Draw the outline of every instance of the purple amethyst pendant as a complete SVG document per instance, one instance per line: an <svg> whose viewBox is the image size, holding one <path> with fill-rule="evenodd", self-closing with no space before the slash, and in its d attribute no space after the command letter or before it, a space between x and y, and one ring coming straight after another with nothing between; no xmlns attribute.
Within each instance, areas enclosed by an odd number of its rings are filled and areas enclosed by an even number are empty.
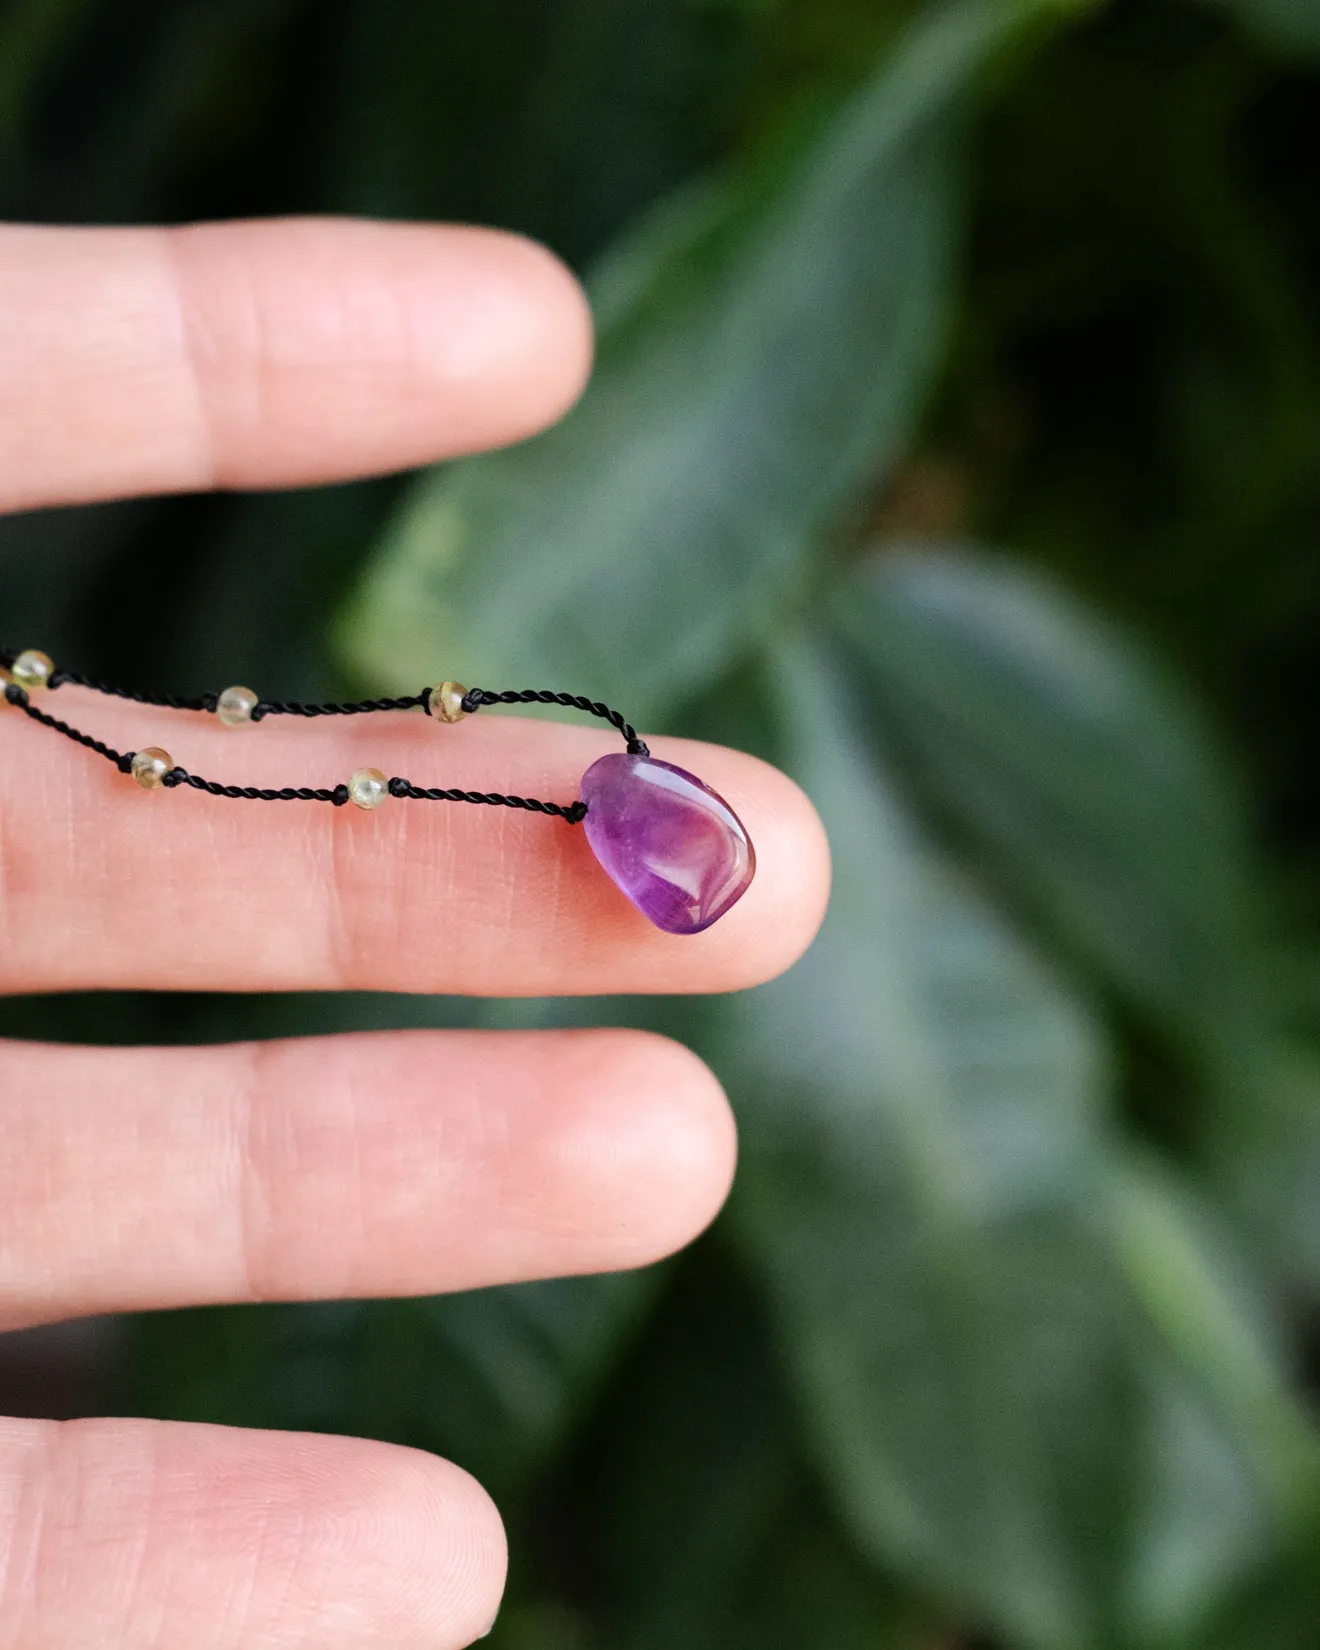
<svg viewBox="0 0 1320 1650"><path fill-rule="evenodd" d="M711 926L736 903L751 883L755 869L755 853L743 824L720 796L691 773L651 756L619 753L600 758L584 773L579 794L588 807L583 826L592 849L607 874L640 911L661 929L674 934L696 934Z"/></svg>

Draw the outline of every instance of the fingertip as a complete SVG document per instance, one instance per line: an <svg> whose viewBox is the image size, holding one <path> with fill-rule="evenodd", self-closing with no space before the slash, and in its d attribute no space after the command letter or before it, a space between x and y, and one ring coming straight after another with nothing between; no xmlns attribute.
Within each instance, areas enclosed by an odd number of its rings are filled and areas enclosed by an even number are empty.
<svg viewBox="0 0 1320 1650"><path fill-rule="evenodd" d="M576 1034L578 1058L587 1064L575 1086L577 1101L572 1121L552 1140L565 1214L581 1224L585 1258L598 1270L602 1251L619 1270L655 1263L691 1242L716 1216L729 1193L737 1156L736 1127L724 1090L710 1068L686 1046L658 1034L633 1030L598 1030Z"/></svg>
<svg viewBox="0 0 1320 1650"><path fill-rule="evenodd" d="M666 1225L653 1234L658 1259L690 1243L714 1221L729 1195L736 1168L738 1144L735 1117L721 1082L704 1060L681 1042L658 1034L642 1033L642 1040L651 1064L655 1108L648 1121L649 1147L647 1154L660 1195Z"/></svg>
<svg viewBox="0 0 1320 1650"><path fill-rule="evenodd" d="M392 1588L398 1603L398 1620L385 1642L463 1648L488 1633L496 1617L507 1579L508 1547L503 1521L492 1498L474 1477L453 1463L413 1448L367 1445L368 1459L377 1465L374 1483L368 1480L359 1491L355 1512L366 1534L361 1543L378 1568L382 1594Z"/></svg>
<svg viewBox="0 0 1320 1650"><path fill-rule="evenodd" d="M744 821L756 852L756 871L748 891L727 915L698 938L676 941L677 946L703 947L699 968L674 968L670 990L730 991L755 987L781 975L804 954L821 926L828 903L831 877L830 849L824 826L810 798L792 779L769 763L747 753L682 741L659 741L658 755L673 749L677 763L710 779Z"/></svg>
<svg viewBox="0 0 1320 1650"><path fill-rule="evenodd" d="M823 922L829 900L831 881L831 858L828 838L822 821L812 801L796 782L770 765L753 758L765 774L765 793L769 800L767 836L773 848L761 897L766 901L764 922L766 939L753 977L743 983L756 986L777 977L798 961L812 943Z"/></svg>
<svg viewBox="0 0 1320 1650"><path fill-rule="evenodd" d="M490 309L481 319L485 333L477 352L477 370L507 380L522 426L510 431L506 404L500 408L503 441L514 441L559 421L579 399L589 378L594 354L594 326L584 290L567 266L543 244L512 232L476 228L460 231L472 237L484 261L485 291L481 303Z"/></svg>
<svg viewBox="0 0 1320 1650"><path fill-rule="evenodd" d="M461 1467L420 1449L356 1438L290 1433L256 1433L220 1427L144 1423L143 1436L155 1439L157 1510L175 1509L209 1537L211 1554L239 1571L255 1552L263 1563L257 1607L244 1624L256 1642L294 1623L322 1623L322 1641L340 1643L332 1630L351 1620L358 1634L345 1642L395 1650L459 1650L487 1632L498 1610L507 1575L507 1540L501 1516L487 1491Z"/></svg>
<svg viewBox="0 0 1320 1650"><path fill-rule="evenodd" d="M422 1451L352 1438L122 1419L95 1419L28 1427L19 1437L0 1429L0 1590L43 1644L83 1644L90 1630L116 1623L115 1641L127 1644L315 1644L328 1650L459 1650L490 1629L508 1570L503 1526L489 1496L462 1470ZM5 1552L20 1559L6 1577Z"/></svg>

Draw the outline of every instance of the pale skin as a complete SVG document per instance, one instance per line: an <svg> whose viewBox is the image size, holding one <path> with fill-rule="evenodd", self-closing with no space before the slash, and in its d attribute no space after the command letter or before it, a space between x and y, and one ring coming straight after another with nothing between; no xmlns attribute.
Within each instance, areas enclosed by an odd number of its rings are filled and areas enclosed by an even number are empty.
<svg viewBox="0 0 1320 1650"><path fill-rule="evenodd" d="M206 1303L404 1295L644 1265L686 1243L714 1217L732 1178L735 1130L718 1081L690 1052L647 1033L606 1030L543 1033L405 1032L187 1049L0 1046L0 1329L100 1312ZM726 991L778 974L810 943L827 899L828 851L811 805L789 780L746 754L647 734L654 753L694 770L735 803L757 846L758 876L741 904L705 935L680 939L654 931L601 874L579 829L503 810L395 802L376 813L141 791L99 759L0 707L0 989L386 990L513 994ZM0 229L0 510L194 489L299 486L403 468L520 439L562 414L590 370L590 319L573 279L542 249L493 231L317 220L148 231ZM507 1560L499 1513L471 1477L431 1455L373 1442L111 1418L61 1424L0 1419L0 1650L437 1650L469 1644L491 1627ZM572 800L582 769L617 742L608 732L485 713L449 730L408 715L231 730L61 687L59 712L121 749L162 742L191 770L253 784L328 784L367 763L425 780L444 737L446 782ZM602 694L608 683L547 684Z"/></svg>

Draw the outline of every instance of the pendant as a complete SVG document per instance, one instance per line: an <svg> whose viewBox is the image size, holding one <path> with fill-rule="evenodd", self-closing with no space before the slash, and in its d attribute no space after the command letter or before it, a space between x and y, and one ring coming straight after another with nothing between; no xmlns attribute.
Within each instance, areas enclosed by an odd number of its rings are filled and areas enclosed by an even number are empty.
<svg viewBox="0 0 1320 1650"><path fill-rule="evenodd" d="M753 879L756 855L746 829L725 800L692 773L651 756L619 753L601 757L582 776L580 795L588 810L582 825L596 858L617 886L654 925L671 934L696 934L711 926L739 900Z"/></svg>

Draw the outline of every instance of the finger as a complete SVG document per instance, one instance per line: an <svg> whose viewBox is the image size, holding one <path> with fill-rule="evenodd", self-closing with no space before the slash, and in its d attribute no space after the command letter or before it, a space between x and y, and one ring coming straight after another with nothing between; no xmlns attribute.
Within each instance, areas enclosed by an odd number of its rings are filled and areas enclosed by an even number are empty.
<svg viewBox="0 0 1320 1650"><path fill-rule="evenodd" d="M697 773L728 799L753 836L758 866L750 889L730 913L701 935L676 937L654 929L605 876L579 826L503 808L393 799L373 813L309 802L244 802L179 789L150 791L0 701L0 762L12 780L0 795L0 905L11 941L0 956L0 989L8 991L110 986L169 989L373 989L503 995L725 990L754 984L781 971L802 952L819 923L827 894L828 860L823 833L809 802L785 776L743 753L679 740L655 740L654 753ZM276 717L236 732L194 713L149 712L66 686L40 702L123 750L161 743L187 769L230 783L331 786L367 764L422 784L494 790L572 802L585 767L619 743L593 729L485 714L448 728L418 714L311 723Z"/></svg>
<svg viewBox="0 0 1320 1650"><path fill-rule="evenodd" d="M300 485L396 469L516 440L556 418L579 393L590 361L590 321L579 289L559 262L527 240L489 230L301 218L156 230L0 227L0 510L152 492Z"/></svg>
<svg viewBox="0 0 1320 1650"><path fill-rule="evenodd" d="M0 1043L0 1090L6 1097L0 1144L0 1328L86 1313L227 1301L421 1294L494 1283L632 1267L657 1259L692 1238L713 1216L728 1190L735 1154L732 1121L718 1084L696 1057L675 1043L641 1032L603 1030L523 1033L400 1032L199 1048L111 1049Z"/></svg>
<svg viewBox="0 0 1320 1650"><path fill-rule="evenodd" d="M0 1423L0 1650L106 1645L132 1650L188 1645L190 1650L296 1650L457 1650L491 1627L503 1587L507 1554L498 1514L481 1488L461 1470L419 1451L359 1440L124 1420Z"/></svg>

